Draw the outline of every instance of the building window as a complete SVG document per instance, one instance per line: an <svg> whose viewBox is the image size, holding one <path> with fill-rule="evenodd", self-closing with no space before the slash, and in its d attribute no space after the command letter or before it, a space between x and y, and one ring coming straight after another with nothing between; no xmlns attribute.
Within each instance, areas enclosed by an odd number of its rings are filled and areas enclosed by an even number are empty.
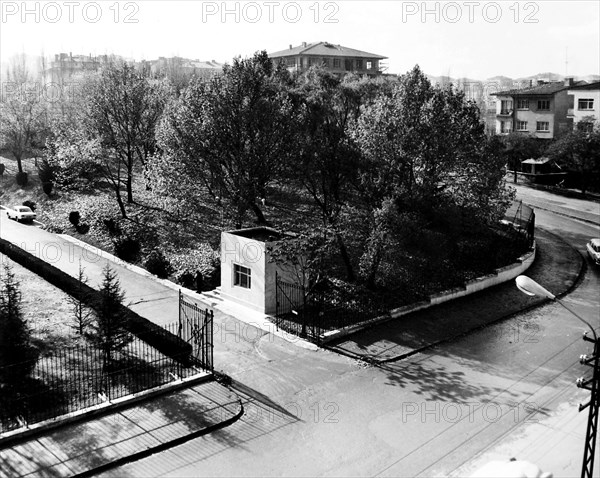
<svg viewBox="0 0 600 478"><path fill-rule="evenodd" d="M329 59L327 58L322 58L322 65L326 68L330 67L329 66Z"/></svg>
<svg viewBox="0 0 600 478"><path fill-rule="evenodd" d="M517 131L527 131L527 121L517 121L517 125L516 127Z"/></svg>
<svg viewBox="0 0 600 478"><path fill-rule="evenodd" d="M580 121L577 125L577 129L580 131L589 133L593 132L593 122L587 121Z"/></svg>
<svg viewBox="0 0 600 478"><path fill-rule="evenodd" d="M313 65L314 63L314 59L312 58L308 58L308 67L314 66Z"/></svg>
<svg viewBox="0 0 600 478"><path fill-rule="evenodd" d="M578 102L578 109L581 110L593 110L594 108L594 104L593 106L594 100L592 99L579 99Z"/></svg>
<svg viewBox="0 0 600 478"><path fill-rule="evenodd" d="M357 59L356 62L356 69L358 70L362 70L363 68L363 60L361 59Z"/></svg>
<svg viewBox="0 0 600 478"><path fill-rule="evenodd" d="M340 68L341 66L341 60L339 58L335 58L333 61L333 67L336 68Z"/></svg>
<svg viewBox="0 0 600 478"><path fill-rule="evenodd" d="M540 110L550 110L550 100L538 100L537 105L537 109Z"/></svg>
<svg viewBox="0 0 600 478"><path fill-rule="evenodd" d="M501 100L501 107L500 114L509 114L511 113L513 108L513 104L512 100Z"/></svg>
<svg viewBox="0 0 600 478"><path fill-rule="evenodd" d="M538 122L540 121L536 122L536 131L541 132L548 132L550 131L549 122Z"/></svg>
<svg viewBox="0 0 600 478"><path fill-rule="evenodd" d="M366 64L366 68L367 70L371 70L373 67L373 63L371 61L367 61Z"/></svg>
<svg viewBox="0 0 600 478"><path fill-rule="evenodd" d="M510 133L511 130L510 125L511 127L511 122L509 121L501 121L500 124L500 133L504 134L506 133Z"/></svg>
<svg viewBox="0 0 600 478"><path fill-rule="evenodd" d="M530 109L529 108L529 100L527 99L518 99L517 102L517 109L526 110Z"/></svg>
<svg viewBox="0 0 600 478"><path fill-rule="evenodd" d="M348 71L352 71L353 69L353 60L351 59L345 59L345 70Z"/></svg>
<svg viewBox="0 0 600 478"><path fill-rule="evenodd" d="M251 270L243 266L234 263L234 286L238 286L244 288L251 289Z"/></svg>

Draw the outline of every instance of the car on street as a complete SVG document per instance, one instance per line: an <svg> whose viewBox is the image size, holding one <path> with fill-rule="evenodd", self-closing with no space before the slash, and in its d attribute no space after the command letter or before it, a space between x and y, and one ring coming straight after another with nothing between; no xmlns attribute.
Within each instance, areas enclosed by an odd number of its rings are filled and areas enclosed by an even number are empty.
<svg viewBox="0 0 600 478"><path fill-rule="evenodd" d="M600 265L600 238L594 238L589 241L586 246L587 252L590 258L596 265Z"/></svg>
<svg viewBox="0 0 600 478"><path fill-rule="evenodd" d="M36 218L36 214L29 207L25 206L13 206L8 208L7 209L7 215L9 219L17 220L15 221L19 222L32 222Z"/></svg>

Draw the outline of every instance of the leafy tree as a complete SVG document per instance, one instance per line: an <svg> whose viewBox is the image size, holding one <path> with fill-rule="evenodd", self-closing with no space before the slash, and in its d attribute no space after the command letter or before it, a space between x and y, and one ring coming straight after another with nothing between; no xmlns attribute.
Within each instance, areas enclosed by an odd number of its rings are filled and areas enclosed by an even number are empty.
<svg viewBox="0 0 600 478"><path fill-rule="evenodd" d="M31 332L22 311L20 286L9 264L5 263L3 267L3 275L1 279L0 298L0 391L5 387L12 389L22 382L23 378L29 376L36 364L38 353L31 340Z"/></svg>
<svg viewBox="0 0 600 478"><path fill-rule="evenodd" d="M259 223L265 224L266 220L259 204L266 196L268 187L280 174L284 163L294 156L293 140L295 133L291 100L285 87L290 77L283 65L275 67L264 51L248 59L235 58L233 64L224 66L222 75L207 82L194 78L178 100L168 108L160 127L159 144L164 153L155 163L152 172L153 187L181 197L190 196L201 184L218 200L227 199L235 211L236 222L240 225L247 210L251 210Z"/></svg>
<svg viewBox="0 0 600 478"><path fill-rule="evenodd" d="M531 135L517 132L512 132L502 139L504 146L504 154L507 162L514 171L514 182L517 182L517 171L520 170L522 161L532 158L538 158L543 155L546 148L544 144L539 140Z"/></svg>
<svg viewBox="0 0 600 478"><path fill-rule="evenodd" d="M47 132L47 110L43 97L40 93L41 89L26 65L24 55L13 62L13 66L8 68L7 75L7 80L4 86L4 95L0 104L0 147L10 152L16 160L19 174L24 175L22 160L26 155L37 152L43 145L45 136Z"/></svg>
<svg viewBox="0 0 600 478"><path fill-rule="evenodd" d="M168 93L163 84L158 82L151 82L137 71L133 66L123 62L110 62L102 71L99 77L90 83L87 94L85 124L88 139L97 138L103 150L101 161L104 174L113 186L122 215L127 217L121 196L121 187L125 188L128 203L133 203L133 179L135 167L139 164L143 166L156 149L155 127L168 98Z"/></svg>
<svg viewBox="0 0 600 478"><path fill-rule="evenodd" d="M103 355L105 371L112 362L114 355L126 347L133 339L132 335L126 329L127 321L122 311L122 306L124 294L120 287L120 283L115 273L107 263L103 270L103 281L100 291L100 297L94 308L96 312L96 318L95 323L91 325L88 338L99 347Z"/></svg>
<svg viewBox="0 0 600 478"><path fill-rule="evenodd" d="M590 179L596 175L600 174L600 122L596 122L591 129L591 131L584 129L577 129L567 134L552 144L549 148L547 152L549 156L567 169L574 171L579 173L580 187L582 194L585 194L590 184Z"/></svg>

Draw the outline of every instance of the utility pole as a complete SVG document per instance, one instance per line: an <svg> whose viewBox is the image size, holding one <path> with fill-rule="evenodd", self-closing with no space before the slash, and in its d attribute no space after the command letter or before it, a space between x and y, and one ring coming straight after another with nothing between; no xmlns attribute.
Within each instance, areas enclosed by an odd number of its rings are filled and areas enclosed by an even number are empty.
<svg viewBox="0 0 600 478"><path fill-rule="evenodd" d="M580 412L589 406L589 410L581 477L584 478L593 478L594 457L598 426L598 417L600 405L599 380L600 380L600 363L599 359L600 351L600 342L594 333L594 338L588 337L587 332L583 336L584 340L594 344L594 351L591 356L585 355L580 355L580 363L593 367L592 377L588 379L581 377L577 379L577 386L591 391L589 402L579 405Z"/></svg>

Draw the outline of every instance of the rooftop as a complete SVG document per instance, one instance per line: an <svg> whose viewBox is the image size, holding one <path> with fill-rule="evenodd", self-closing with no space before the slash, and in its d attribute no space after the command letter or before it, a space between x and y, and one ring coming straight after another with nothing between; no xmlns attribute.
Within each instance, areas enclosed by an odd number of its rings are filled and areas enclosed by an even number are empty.
<svg viewBox="0 0 600 478"><path fill-rule="evenodd" d="M228 231L231 234L247 238L256 240L262 242L272 242L280 239L284 236L280 232L272 228L268 227L254 227L256 228L251 228Z"/></svg>
<svg viewBox="0 0 600 478"><path fill-rule="evenodd" d="M600 81L596 82L587 84L578 84L577 86L573 86L568 89L571 90L600 90Z"/></svg>
<svg viewBox="0 0 600 478"><path fill-rule="evenodd" d="M587 82L579 81L571 85L567 84L562 81L557 82L549 82L530 87L513 89L490 94L496 96L538 96L553 95L563 90L572 89L578 86L587 85Z"/></svg>
<svg viewBox="0 0 600 478"><path fill-rule="evenodd" d="M375 59L386 59L387 57L350 48L339 45L335 45L328 42L317 42L313 43L303 43L302 45L295 47L290 46L288 49L269 54L269 57L274 58L301 55L330 56L366 58Z"/></svg>

